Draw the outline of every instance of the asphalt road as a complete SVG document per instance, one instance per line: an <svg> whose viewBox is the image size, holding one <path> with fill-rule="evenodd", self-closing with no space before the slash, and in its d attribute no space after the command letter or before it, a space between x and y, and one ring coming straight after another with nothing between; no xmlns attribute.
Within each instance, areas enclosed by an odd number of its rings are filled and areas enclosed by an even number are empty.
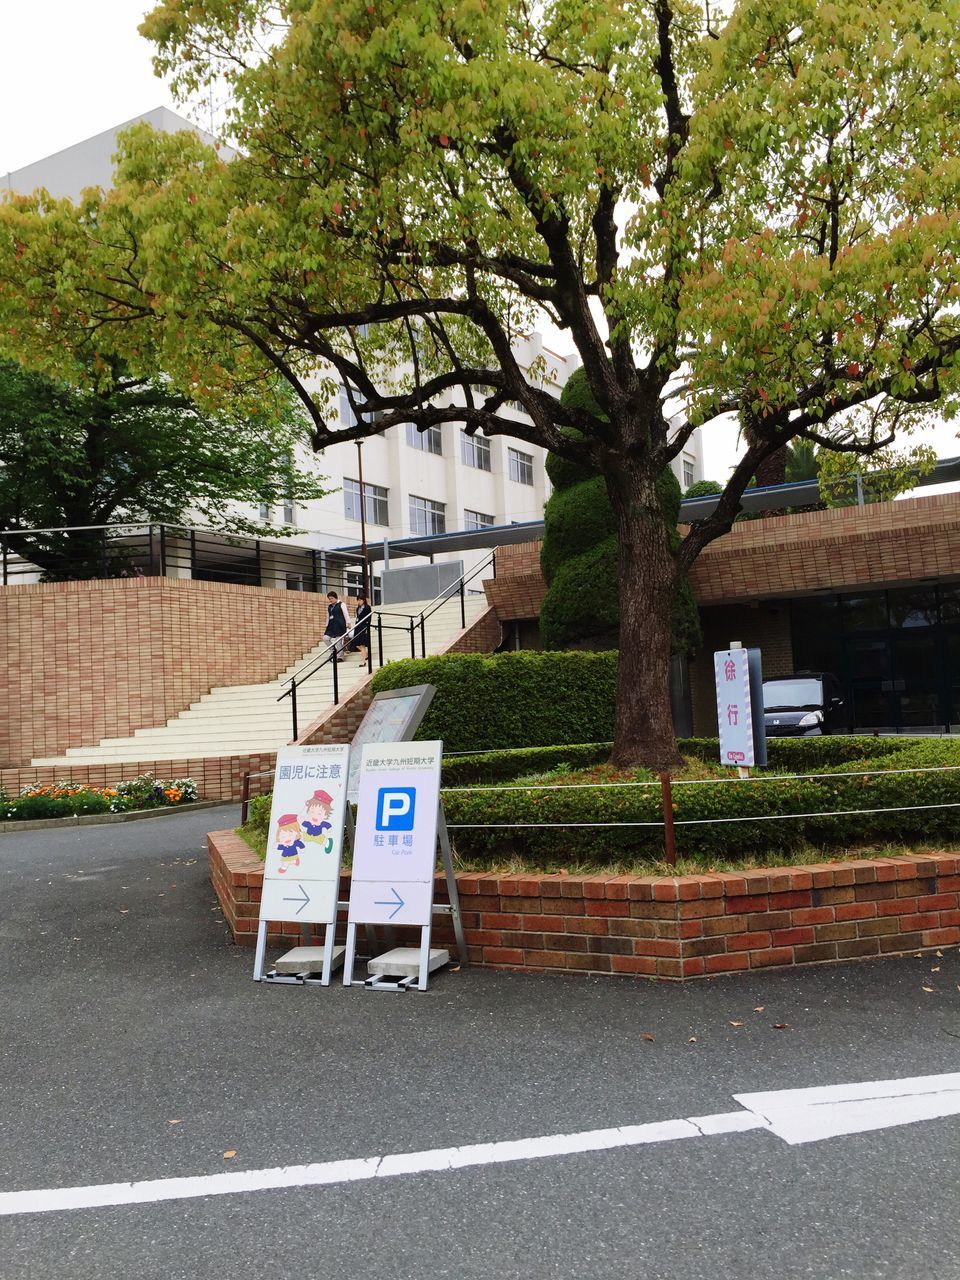
<svg viewBox="0 0 960 1280"><path fill-rule="evenodd" d="M732 1094L960 1071L960 952L676 985L462 971L440 975L427 995L256 986L251 980L252 952L230 945L206 875L203 833L237 821L227 808L131 824L0 837L0 1087L0 1192L199 1175L529 1137L735 1111ZM1 1280L120 1277L144 1280L336 1277L340 1280L651 1278L960 1280L960 1116L793 1146L763 1130L364 1182L0 1218Z"/></svg>

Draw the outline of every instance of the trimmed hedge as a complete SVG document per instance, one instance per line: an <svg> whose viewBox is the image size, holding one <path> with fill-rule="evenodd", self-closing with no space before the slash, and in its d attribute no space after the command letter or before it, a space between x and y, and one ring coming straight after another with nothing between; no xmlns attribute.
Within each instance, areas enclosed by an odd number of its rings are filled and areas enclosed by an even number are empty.
<svg viewBox="0 0 960 1280"><path fill-rule="evenodd" d="M447 751L538 746L612 740L617 653L519 651L497 655L451 654L392 662L376 673L371 684L374 692L424 683L436 685L437 693L417 734L419 740L442 739Z"/></svg>
<svg viewBox="0 0 960 1280"><path fill-rule="evenodd" d="M678 854L701 862L755 856L768 860L788 860L791 854L810 844L831 851L867 842L944 841L955 844L960 836L960 766L960 750L960 742L945 740L812 739L788 744L796 749L831 742L839 756L865 742L881 748L874 757L817 763L839 777L712 781L675 785L673 792ZM657 861L664 856L660 786L562 787L555 789L476 791L444 790L447 824L494 825L494 829L453 830L457 853L476 861L514 856L550 863ZM929 769L933 772L883 775L868 770ZM795 765L803 773L815 767L812 751ZM587 824L616 822L657 825L593 827ZM845 816L830 816L836 810L859 811ZM558 823L542 829L522 824ZM899 750L885 750L895 740Z"/></svg>
<svg viewBox="0 0 960 1280"><path fill-rule="evenodd" d="M474 784L488 784L515 779L529 774L546 772L559 766L568 766L571 770L588 768L608 761L612 744L608 742L596 744L580 744L517 749L508 751L498 751L451 758L445 753L442 766L442 781L444 786L460 786Z"/></svg>

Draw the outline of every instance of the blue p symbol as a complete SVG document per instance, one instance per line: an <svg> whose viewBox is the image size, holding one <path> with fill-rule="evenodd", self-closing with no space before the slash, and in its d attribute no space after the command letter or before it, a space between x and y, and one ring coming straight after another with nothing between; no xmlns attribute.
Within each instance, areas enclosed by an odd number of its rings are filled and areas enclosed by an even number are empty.
<svg viewBox="0 0 960 1280"><path fill-rule="evenodd" d="M415 788L381 788L377 794L376 831L412 831L414 826L415 803L416 793Z"/></svg>

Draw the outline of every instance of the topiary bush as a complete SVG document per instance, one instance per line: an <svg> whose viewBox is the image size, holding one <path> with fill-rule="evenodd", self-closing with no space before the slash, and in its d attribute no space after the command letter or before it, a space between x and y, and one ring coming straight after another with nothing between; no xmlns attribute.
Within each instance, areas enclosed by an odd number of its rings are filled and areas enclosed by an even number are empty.
<svg viewBox="0 0 960 1280"><path fill-rule="evenodd" d="M545 649L560 649L579 644L605 646L617 643L620 617L616 522L603 477L592 467L549 454L545 468L555 489L545 507L541 567L549 587L541 606L540 623L541 643ZM673 652L687 652L700 638L699 618L691 589L684 578L672 600L664 600L663 607L673 612ZM657 481L657 492L674 552L680 541L676 528L680 503L680 485L668 467ZM603 418L582 368L573 372L560 397L563 404ZM580 434L569 429L565 434L574 439Z"/></svg>
<svg viewBox="0 0 960 1280"><path fill-rule="evenodd" d="M612 739L617 653L520 651L496 655L474 654L450 654L392 662L373 675L373 692L425 683L436 685L437 692L417 735L420 740L442 739L447 751L555 745L588 741L607 741Z"/></svg>
<svg viewBox="0 0 960 1280"><path fill-rule="evenodd" d="M565 563L589 553L600 545L612 545L614 567L616 563L616 523L603 478L596 476L569 487L557 490L547 502L544 514L544 536L541 554L541 568L548 584L552 584L557 573Z"/></svg>

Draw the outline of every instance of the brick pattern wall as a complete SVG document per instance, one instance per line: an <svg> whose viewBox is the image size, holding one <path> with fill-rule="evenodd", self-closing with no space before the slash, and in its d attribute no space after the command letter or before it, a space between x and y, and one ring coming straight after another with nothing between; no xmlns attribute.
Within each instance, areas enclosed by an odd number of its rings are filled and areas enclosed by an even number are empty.
<svg viewBox="0 0 960 1280"><path fill-rule="evenodd" d="M960 855L933 854L770 870L674 877L459 874L457 880L470 961L485 966L553 972L644 976L680 980L746 970L865 958L958 944L960 935ZM208 835L211 877L236 943L252 943L257 929L263 865L232 831ZM276 945L295 945L301 936L296 922L271 922L269 936ZM436 919L433 944L453 948L453 929L445 918ZM437 877L434 899L446 901L445 882ZM398 930L400 945L414 941L414 931ZM349 895L348 877L341 878L341 900Z"/></svg>
<svg viewBox="0 0 960 1280"><path fill-rule="evenodd" d="M311 649L320 638L325 620L325 603L319 595L230 584L147 578L12 586L0 591L0 698L6 714L0 720L0 765L26 765L32 757L60 755L69 747L95 744L104 737L127 736L139 728L162 725L216 685L266 682Z"/></svg>
<svg viewBox="0 0 960 1280"><path fill-rule="evenodd" d="M842 508L744 522L704 550L692 569L691 582L699 605L765 597L790 596L798 592L825 589L839 590L936 577L956 577L960 568L960 492L865 506Z"/></svg>
<svg viewBox="0 0 960 1280"><path fill-rule="evenodd" d="M275 753L265 752L245 755L188 759L79 765L63 769L51 766L0 769L0 789L13 796L26 786L39 785L61 780L98 787L112 785L147 772L166 780L178 777L193 777L198 784L199 798L206 800L236 800L240 798L244 774L274 769ZM258 794L254 784L251 794Z"/></svg>

